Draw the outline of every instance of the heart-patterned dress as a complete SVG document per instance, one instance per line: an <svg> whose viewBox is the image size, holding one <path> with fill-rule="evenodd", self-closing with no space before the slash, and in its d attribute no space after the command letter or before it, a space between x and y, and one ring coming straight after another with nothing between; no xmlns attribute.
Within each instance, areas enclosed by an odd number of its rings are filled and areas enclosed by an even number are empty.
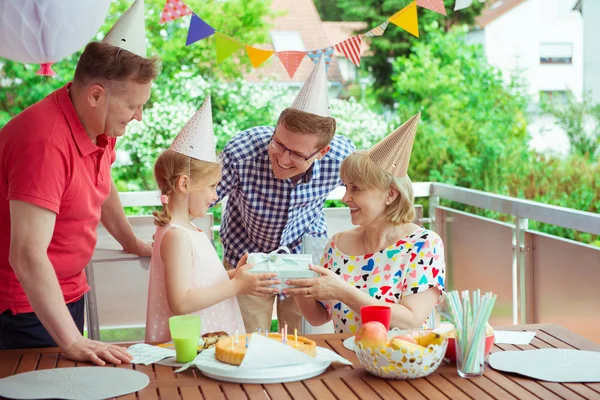
<svg viewBox="0 0 600 400"><path fill-rule="evenodd" d="M440 291L439 303L443 301L445 288L445 272L444 249L441 238L434 232L421 227L409 235L387 248L376 253L357 256L345 254L336 247L332 240L326 248L321 264L334 272L347 283L377 299L390 303L397 304L403 297L422 292L432 287L437 287ZM333 320L336 333L356 333L361 324L359 310L352 310L345 304L337 300L330 300L322 302Z"/></svg>

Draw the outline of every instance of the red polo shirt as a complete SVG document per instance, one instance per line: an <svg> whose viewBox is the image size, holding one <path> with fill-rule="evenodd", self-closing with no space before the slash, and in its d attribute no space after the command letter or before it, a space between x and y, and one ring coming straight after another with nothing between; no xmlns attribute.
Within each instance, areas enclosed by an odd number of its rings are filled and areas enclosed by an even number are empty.
<svg viewBox="0 0 600 400"><path fill-rule="evenodd" d="M24 201L49 210L56 214L55 228L47 253L56 273L66 303L77 301L88 289L84 268L91 259L97 240L97 228L101 215L101 207L111 191L110 166L116 158L114 149L116 140L102 135L97 138L97 145L91 141L77 115L68 93L68 84L22 112L10 121L0 132L0 313L8 309L15 313L33 312L26 296L9 263L10 225L9 200Z"/></svg>

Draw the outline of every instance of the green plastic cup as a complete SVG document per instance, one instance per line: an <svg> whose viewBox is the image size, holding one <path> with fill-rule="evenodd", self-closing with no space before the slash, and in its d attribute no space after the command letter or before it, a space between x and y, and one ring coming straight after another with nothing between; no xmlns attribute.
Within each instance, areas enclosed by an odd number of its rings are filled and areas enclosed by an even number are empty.
<svg viewBox="0 0 600 400"><path fill-rule="evenodd" d="M169 325L171 336L173 340L176 352L176 358L177 362L186 363L191 361L196 357L201 327L201 320L200 316L192 315L184 315L180 316L174 316L169 318Z"/></svg>

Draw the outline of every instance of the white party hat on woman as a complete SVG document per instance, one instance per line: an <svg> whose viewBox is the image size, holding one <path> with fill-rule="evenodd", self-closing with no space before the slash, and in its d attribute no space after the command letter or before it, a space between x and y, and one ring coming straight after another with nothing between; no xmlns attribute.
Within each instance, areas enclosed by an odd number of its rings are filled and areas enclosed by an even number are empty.
<svg viewBox="0 0 600 400"><path fill-rule="evenodd" d="M211 105L211 100L209 95L205 100L202 106L192 117L186 124L174 140L169 149L174 151L202 161L217 162L216 151L216 146L213 128Z"/></svg>
<svg viewBox="0 0 600 400"><path fill-rule="evenodd" d="M104 38L102 42L118 47L131 52L141 57L146 58L146 37L145 33L144 0L136 0L133 4L119 19Z"/></svg>

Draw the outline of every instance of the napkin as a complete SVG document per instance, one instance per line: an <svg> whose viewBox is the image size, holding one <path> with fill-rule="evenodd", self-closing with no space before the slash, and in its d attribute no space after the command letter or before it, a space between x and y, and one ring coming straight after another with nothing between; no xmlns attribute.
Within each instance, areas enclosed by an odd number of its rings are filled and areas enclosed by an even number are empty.
<svg viewBox="0 0 600 400"><path fill-rule="evenodd" d="M126 350L134 357L131 363L136 364L141 364L148 365L156 362L166 358L175 356L176 354L175 350L150 345L143 343L139 343L131 346Z"/></svg>
<svg viewBox="0 0 600 400"><path fill-rule="evenodd" d="M529 345L531 341L534 337L536 333L534 332L507 331L506 331L494 331L494 342L497 344L502 344L525 345Z"/></svg>
<svg viewBox="0 0 600 400"><path fill-rule="evenodd" d="M252 335L246 353L242 362L239 368L252 369L278 367L290 365L305 364L314 362L314 358L300 351L278 341L264 337L260 335Z"/></svg>

